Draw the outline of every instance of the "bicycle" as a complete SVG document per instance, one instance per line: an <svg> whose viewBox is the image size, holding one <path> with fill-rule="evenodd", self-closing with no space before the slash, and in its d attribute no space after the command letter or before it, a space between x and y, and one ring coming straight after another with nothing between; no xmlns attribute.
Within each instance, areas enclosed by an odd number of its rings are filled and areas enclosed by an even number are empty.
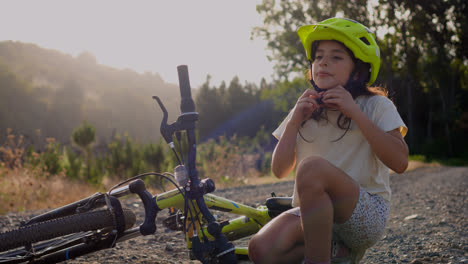
<svg viewBox="0 0 468 264"><path fill-rule="evenodd" d="M232 241L252 235L270 220L282 212L291 208L291 197L269 197L265 204L256 208L211 194L215 189L215 183L209 178L200 180L195 166L197 145L195 133L198 117L192 97L187 65L177 66L181 98L181 114L175 123L167 124L168 112L159 97L153 96L163 113L160 129L161 134L176 156L179 163L174 174L149 172L135 176L116 185L105 193L97 193L86 198L34 217L23 223L16 229L0 234L0 263L54 263L71 259L103 249L114 247L117 243L140 236L152 235L156 232L156 216L161 210L168 209L170 214L163 222L166 227L175 230L183 230L185 239L191 260L198 260L203 263L236 263L240 259L248 259L248 249L244 247L235 247ZM121 206L119 198L136 193L144 205L145 216L142 224L135 228L136 218L132 211ZM174 185L175 189L153 196L147 189L141 178L149 175L154 175L164 178ZM185 131L189 149L185 161L180 158L174 146L174 134L179 138L182 131ZM212 210L232 213L239 216L219 223L212 214Z"/></svg>

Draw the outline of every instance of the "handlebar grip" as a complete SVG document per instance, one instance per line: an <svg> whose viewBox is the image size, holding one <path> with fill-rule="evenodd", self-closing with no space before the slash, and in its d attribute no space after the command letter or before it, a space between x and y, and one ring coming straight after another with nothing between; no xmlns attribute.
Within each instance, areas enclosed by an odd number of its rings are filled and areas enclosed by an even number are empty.
<svg viewBox="0 0 468 264"><path fill-rule="evenodd" d="M151 195L146 189L144 182L140 179L136 180L129 185L129 189L131 193L135 193L139 196L143 203L145 211L145 218L144 223L140 225L140 232L143 236L153 234L156 232L156 224L155 224L157 213L161 210L157 207L155 199Z"/></svg>
<svg viewBox="0 0 468 264"><path fill-rule="evenodd" d="M187 65L179 65L177 68L178 72L179 84L181 96L181 113L195 112L195 107L194 102L191 95L191 90Z"/></svg>

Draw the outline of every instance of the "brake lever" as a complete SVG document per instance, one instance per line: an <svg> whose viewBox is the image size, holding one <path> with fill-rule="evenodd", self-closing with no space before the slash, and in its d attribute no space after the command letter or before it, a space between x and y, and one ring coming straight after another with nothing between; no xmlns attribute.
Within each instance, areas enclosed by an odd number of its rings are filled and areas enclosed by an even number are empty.
<svg viewBox="0 0 468 264"><path fill-rule="evenodd" d="M163 112L163 120L166 124L167 123L168 115L168 113L164 105L158 96L152 96L152 98L156 100L160 107Z"/></svg>
<svg viewBox="0 0 468 264"><path fill-rule="evenodd" d="M163 137L168 144L170 144L173 142L172 135L173 132L171 128L168 124L167 122L168 118L168 113L164 105L158 96L153 96L152 98L156 100L160 107L163 113L163 116L160 127L160 131Z"/></svg>

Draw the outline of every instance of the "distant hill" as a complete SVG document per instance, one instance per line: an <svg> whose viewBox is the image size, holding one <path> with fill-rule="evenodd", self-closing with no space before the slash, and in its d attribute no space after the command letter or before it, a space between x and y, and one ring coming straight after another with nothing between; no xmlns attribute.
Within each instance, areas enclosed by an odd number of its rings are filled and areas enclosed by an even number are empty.
<svg viewBox="0 0 468 264"><path fill-rule="evenodd" d="M36 129L41 129L41 137L53 137L65 144L70 144L71 133L85 119L96 127L98 139L102 143L109 140L114 134L128 132L133 139L142 142L159 139L159 125L162 114L151 96L156 95L162 98L172 118L176 118L179 112L179 91L177 85L167 83L156 73L140 74L129 69L116 69L108 66L97 64L94 55L85 52L75 57L55 50L45 49L33 44L9 41L0 42L0 139L3 143L7 127L12 128L14 132L25 135L28 142L37 143L41 141L35 133Z"/></svg>

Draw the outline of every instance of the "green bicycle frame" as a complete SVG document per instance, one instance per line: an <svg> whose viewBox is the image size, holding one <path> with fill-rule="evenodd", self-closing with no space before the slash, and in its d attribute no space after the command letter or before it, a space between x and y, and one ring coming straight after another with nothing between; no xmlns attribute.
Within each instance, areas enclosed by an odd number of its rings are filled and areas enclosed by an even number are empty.
<svg viewBox="0 0 468 264"><path fill-rule="evenodd" d="M242 216L231 220L223 225L222 231L228 238L231 241L248 236L255 233L271 219L266 206L259 206L257 209L213 194L204 194L204 201L209 209L226 212ZM184 198L177 188L153 197L154 198L159 209L174 207L184 211ZM194 234L192 223L197 223L192 219L188 219L186 229L186 240L188 249L192 249L192 238ZM198 235L203 234L209 240L214 239L208 232L206 228L196 225L195 230ZM190 210L193 212L194 217L200 214L197 204L195 202L189 203ZM235 252L238 254L247 255L247 248L243 247L236 247ZM188 215L186 216L189 218L192 216Z"/></svg>

